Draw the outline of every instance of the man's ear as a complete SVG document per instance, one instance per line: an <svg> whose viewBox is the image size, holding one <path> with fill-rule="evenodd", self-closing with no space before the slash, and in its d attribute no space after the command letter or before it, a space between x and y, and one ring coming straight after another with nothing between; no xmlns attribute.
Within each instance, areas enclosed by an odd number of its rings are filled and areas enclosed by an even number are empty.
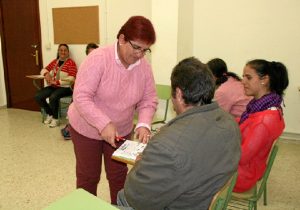
<svg viewBox="0 0 300 210"><path fill-rule="evenodd" d="M181 89L177 87L176 88L176 98L181 104L183 101L183 94Z"/></svg>

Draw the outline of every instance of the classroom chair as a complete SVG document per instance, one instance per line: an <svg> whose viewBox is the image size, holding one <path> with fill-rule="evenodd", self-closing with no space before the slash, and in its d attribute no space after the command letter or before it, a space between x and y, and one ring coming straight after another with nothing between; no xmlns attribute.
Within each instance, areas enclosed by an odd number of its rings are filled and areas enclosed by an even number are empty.
<svg viewBox="0 0 300 210"><path fill-rule="evenodd" d="M58 111L58 119L61 119L63 116L67 116L67 113L69 105L72 103L72 96L67 96L60 99L60 101ZM44 122L44 119L45 121L47 115L44 109L42 108L41 107L42 122Z"/></svg>
<svg viewBox="0 0 300 210"><path fill-rule="evenodd" d="M232 191L235 185L237 177L237 173L236 171L233 175L227 182L214 196L209 207L209 210L226 210L229 200L231 199Z"/></svg>
<svg viewBox="0 0 300 210"><path fill-rule="evenodd" d="M256 184L252 189L243 193L237 193L233 192L232 194L232 198L229 203L227 209L229 210L240 209L257 210L257 203L263 193L264 201L264 205L267 205L267 183L270 172L272 167L279 148L275 141L271 150L270 154L268 158L267 165L266 169L262 177Z"/></svg>
<svg viewBox="0 0 300 210"><path fill-rule="evenodd" d="M171 98L171 87L168 85L156 84L156 89L158 98L160 101L164 101L165 106L164 107L164 113L163 117L155 115L153 121L152 120L152 125L161 123L164 124L166 123L168 110L169 102L169 101Z"/></svg>

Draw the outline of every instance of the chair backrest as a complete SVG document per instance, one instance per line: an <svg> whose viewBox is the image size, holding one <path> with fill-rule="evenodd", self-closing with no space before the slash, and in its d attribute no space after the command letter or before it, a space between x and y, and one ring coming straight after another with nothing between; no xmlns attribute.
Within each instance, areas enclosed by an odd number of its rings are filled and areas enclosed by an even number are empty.
<svg viewBox="0 0 300 210"><path fill-rule="evenodd" d="M233 175L227 182L214 196L209 207L209 210L222 210L227 208L228 203L231 198L231 195L236 182L237 177L237 173L236 171Z"/></svg>
<svg viewBox="0 0 300 210"><path fill-rule="evenodd" d="M273 144L271 151L268 158L267 165L266 169L262 178L260 179L258 184L260 185L256 197L257 195L257 201L260 198L266 187L267 181L271 170L276 156L279 148L278 149L277 141L277 139Z"/></svg>
<svg viewBox="0 0 300 210"><path fill-rule="evenodd" d="M158 98L161 100L165 100L165 111L163 119L155 120L157 121L152 122L152 124L162 123L166 123L167 115L168 111L169 101L171 97L171 87L168 85L166 85L156 84L156 89Z"/></svg>
<svg viewBox="0 0 300 210"><path fill-rule="evenodd" d="M171 97L171 87L168 85L166 85L156 84L156 88L157 94L159 99L165 100L169 100Z"/></svg>

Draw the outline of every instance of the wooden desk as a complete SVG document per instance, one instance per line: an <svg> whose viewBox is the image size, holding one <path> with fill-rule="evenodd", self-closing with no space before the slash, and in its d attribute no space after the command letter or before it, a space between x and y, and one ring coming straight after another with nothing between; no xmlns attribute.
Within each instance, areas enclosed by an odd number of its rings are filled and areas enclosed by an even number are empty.
<svg viewBox="0 0 300 210"><path fill-rule="evenodd" d="M40 87L36 82L38 80L44 79L44 76L40 75L28 75L25 77L32 79L33 80L33 84L39 91Z"/></svg>
<svg viewBox="0 0 300 210"><path fill-rule="evenodd" d="M118 210L118 208L105 201L104 201L82 189L78 189L51 204L47 207L42 210Z"/></svg>

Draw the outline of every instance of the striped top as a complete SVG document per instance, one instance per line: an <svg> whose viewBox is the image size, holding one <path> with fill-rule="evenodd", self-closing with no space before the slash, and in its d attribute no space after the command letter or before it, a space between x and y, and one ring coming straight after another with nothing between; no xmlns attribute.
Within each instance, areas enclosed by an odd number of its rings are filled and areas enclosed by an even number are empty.
<svg viewBox="0 0 300 210"><path fill-rule="evenodd" d="M51 76L51 77L55 78L57 86L62 87L69 87L73 85L77 72L77 67L75 62L70 58L68 58L62 65L60 68L58 64L59 60L57 59L52 60L45 68L41 70L41 75L45 75L45 73L49 72Z"/></svg>

